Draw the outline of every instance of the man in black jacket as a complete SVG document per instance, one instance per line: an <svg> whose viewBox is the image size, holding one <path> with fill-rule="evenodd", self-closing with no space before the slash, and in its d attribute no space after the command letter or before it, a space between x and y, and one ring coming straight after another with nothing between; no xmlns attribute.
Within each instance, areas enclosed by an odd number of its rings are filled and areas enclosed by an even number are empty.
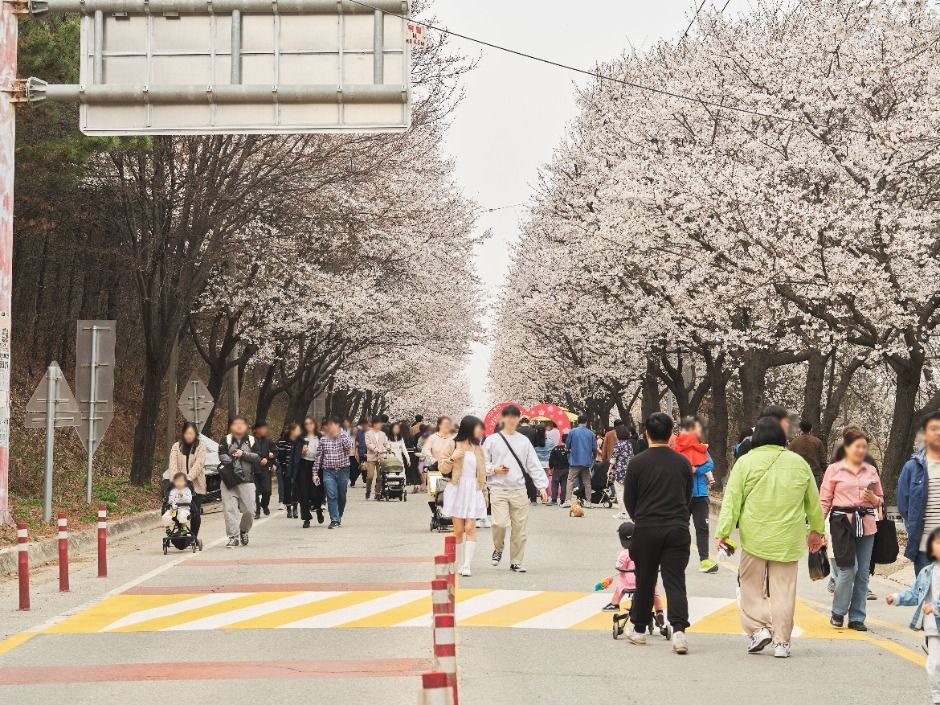
<svg viewBox="0 0 940 705"><path fill-rule="evenodd" d="M226 547L232 548L242 545L247 545L249 540L248 534L253 522L252 506L255 501L255 490L253 482L253 470L260 459L252 449L253 441L248 433L248 425L245 417L237 416L232 419L229 428L230 432L220 441L218 450L222 479L221 494L226 530L229 540Z"/></svg>
<svg viewBox="0 0 940 705"><path fill-rule="evenodd" d="M272 474L275 468L276 447L268 435L268 427L265 421L256 421L254 428L254 443L251 449L258 455L259 459L253 470L253 479L256 493L254 518L259 519L262 511L266 516L270 514L269 506L272 489Z"/></svg>
<svg viewBox="0 0 940 705"><path fill-rule="evenodd" d="M685 631L689 627L688 603L685 574L690 555L689 507L693 488L693 469L687 459L669 447L673 426L672 417L662 413L654 413L647 418L645 426L649 449L633 458L628 467L625 482L625 505L636 526L630 550L636 572L636 589L630 611L630 619L635 628L627 638L634 644L645 645L647 628L652 616L654 591L658 575L661 570L668 607L668 618L673 629L673 652L686 655L688 647Z"/></svg>

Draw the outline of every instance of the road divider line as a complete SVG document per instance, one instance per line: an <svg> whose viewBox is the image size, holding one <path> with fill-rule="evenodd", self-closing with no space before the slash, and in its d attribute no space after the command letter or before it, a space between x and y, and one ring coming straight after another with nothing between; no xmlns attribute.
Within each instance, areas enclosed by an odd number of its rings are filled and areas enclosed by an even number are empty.
<svg viewBox="0 0 940 705"><path fill-rule="evenodd" d="M432 563L433 559L426 556L339 556L307 557L300 556L296 557L235 559L217 559L191 558L183 561L182 566L187 567L211 567L281 565L326 565L387 564L391 565L406 564Z"/></svg>
<svg viewBox="0 0 940 705"><path fill-rule="evenodd" d="M74 666L0 667L0 686L77 683L238 680L267 679L275 682L286 679L346 678L353 679L373 677L415 677L434 665L432 660L421 658L325 661L283 660L261 661L227 661L160 663L89 664Z"/></svg>

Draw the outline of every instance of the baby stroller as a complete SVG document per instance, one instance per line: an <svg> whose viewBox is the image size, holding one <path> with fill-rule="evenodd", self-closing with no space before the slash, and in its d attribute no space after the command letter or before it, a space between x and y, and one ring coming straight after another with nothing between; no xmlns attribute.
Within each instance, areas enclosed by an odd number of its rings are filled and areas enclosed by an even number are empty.
<svg viewBox="0 0 940 705"><path fill-rule="evenodd" d="M376 500L386 500L397 499L401 501L407 501L406 480L405 469L399 457L393 453L385 456L380 462L378 472L378 488L376 494Z"/></svg>
<svg viewBox="0 0 940 705"><path fill-rule="evenodd" d="M599 461L594 463L591 474L592 496L592 503L597 504L605 504L607 508L611 508L617 501L616 493L613 483L612 474L610 471L610 463L605 461Z"/></svg>
<svg viewBox="0 0 940 705"><path fill-rule="evenodd" d="M673 631L671 625L664 620L660 623L660 619L654 611L648 626L648 633L652 636L656 630L668 641L672 639ZM629 621L629 611L619 613L614 613L612 617L612 635L614 640L618 640L623 635L625 630L625 626ZM633 592L628 592L624 594L632 601L633 597Z"/></svg>
<svg viewBox="0 0 940 705"><path fill-rule="evenodd" d="M176 510L171 516L171 523L166 529L166 533L162 540L163 555L167 555L170 545L181 551L188 548L194 553L203 548L201 539L194 537L187 526L178 520ZM170 486L168 482L164 481L164 491L162 511L164 514L171 509L168 500ZM185 508L189 513L190 522L194 512L200 511L198 507L187 503L178 503L177 510Z"/></svg>
<svg viewBox="0 0 940 705"><path fill-rule="evenodd" d="M453 524L452 519L444 514L443 509L444 491L447 481L438 470L429 470L427 474L427 482L429 497L428 503L432 514L430 524L430 530L442 532L449 530Z"/></svg>

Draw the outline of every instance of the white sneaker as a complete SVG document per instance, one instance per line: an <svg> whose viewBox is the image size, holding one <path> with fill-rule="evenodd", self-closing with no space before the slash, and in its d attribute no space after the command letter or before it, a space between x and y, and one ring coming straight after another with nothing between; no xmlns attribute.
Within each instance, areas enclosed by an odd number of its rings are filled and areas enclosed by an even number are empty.
<svg viewBox="0 0 940 705"><path fill-rule="evenodd" d="M790 643L778 643L774 645L774 658L790 658Z"/></svg>
<svg viewBox="0 0 940 705"><path fill-rule="evenodd" d="M571 507L571 503L567 501L560 505L562 509L563 508L569 508Z"/></svg>
<svg viewBox="0 0 940 705"><path fill-rule="evenodd" d="M463 577L472 577L472 573L471 569L467 566L462 566L459 571L459 575Z"/></svg>
<svg viewBox="0 0 940 705"><path fill-rule="evenodd" d="M584 509L589 509L593 508L593 505L591 503L587 502L586 502L582 505Z"/></svg>
<svg viewBox="0 0 940 705"><path fill-rule="evenodd" d="M672 642L672 648L673 652L679 655L684 655L688 653L688 642L684 631L677 631L673 633Z"/></svg>
<svg viewBox="0 0 940 705"><path fill-rule="evenodd" d="M611 516L613 516L613 518L621 520L625 520L629 519L629 517L626 512L620 512Z"/></svg>
<svg viewBox="0 0 940 705"><path fill-rule="evenodd" d="M278 506L278 511L282 511L285 510L285 506L283 503L279 503Z"/></svg>
<svg viewBox="0 0 940 705"><path fill-rule="evenodd" d="M483 519L483 528L491 528L492 526L492 520L490 516L489 515Z"/></svg>
<svg viewBox="0 0 940 705"><path fill-rule="evenodd" d="M627 640L631 643L636 645L643 646L647 645L647 637L646 632L638 632L633 629L631 629L627 636Z"/></svg>
<svg viewBox="0 0 940 705"><path fill-rule="evenodd" d="M755 654L761 651L772 642L772 635L768 629L762 627L754 632L750 637L748 641L748 645L747 649L749 654Z"/></svg>

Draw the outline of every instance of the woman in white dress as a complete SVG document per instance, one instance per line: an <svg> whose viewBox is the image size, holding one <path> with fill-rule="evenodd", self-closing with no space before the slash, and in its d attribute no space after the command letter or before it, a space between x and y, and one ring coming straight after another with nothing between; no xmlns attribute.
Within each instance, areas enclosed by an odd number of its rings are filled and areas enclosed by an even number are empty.
<svg viewBox="0 0 940 705"><path fill-rule="evenodd" d="M484 436L484 423L473 415L462 418L455 440L449 442L447 451L439 461L439 467L443 475L450 475L450 479L444 491L443 513L452 518L457 547L464 543L464 556L459 572L461 576L470 577L472 561L476 546L476 520L486 518L486 508L483 491L486 485L486 463L481 444Z"/></svg>

